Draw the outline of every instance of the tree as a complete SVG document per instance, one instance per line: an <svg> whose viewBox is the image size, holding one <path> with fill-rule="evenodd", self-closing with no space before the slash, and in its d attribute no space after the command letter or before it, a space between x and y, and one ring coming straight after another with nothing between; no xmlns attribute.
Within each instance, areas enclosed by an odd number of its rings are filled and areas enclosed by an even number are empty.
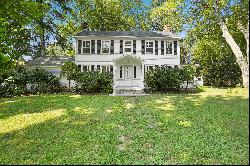
<svg viewBox="0 0 250 166"><path fill-rule="evenodd" d="M43 10L43 6L40 6L35 2L31 0L22 1L10 0L1 0L0 3L0 67L1 65L0 71L9 68L13 65L15 60L19 59L20 56L26 55L30 53L30 31L28 27L33 21L38 20L42 17L41 11Z"/></svg>
<svg viewBox="0 0 250 166"><path fill-rule="evenodd" d="M244 0L234 1L232 2L228 0L213 0L209 1L190 1L192 7L188 10L192 13L193 17L193 25L197 28L202 32L205 32L200 36L205 35L212 36L215 34L219 34L215 31L220 31L220 37L224 38L226 42L230 47L242 72L243 86L247 88L249 87L249 40L248 36L249 28L249 0ZM246 48L242 49L238 40L238 34L235 38L234 34L236 30L240 31L244 35ZM234 27L235 29L231 28Z"/></svg>
<svg viewBox="0 0 250 166"><path fill-rule="evenodd" d="M70 90L71 80L73 80L78 72L80 72L79 68L78 67L74 62L68 61L66 62L65 62L61 69L61 76L66 78L69 82L69 92Z"/></svg>
<svg viewBox="0 0 250 166"><path fill-rule="evenodd" d="M200 65L199 70L202 70L203 74L204 83L207 85L214 86L228 86L233 87L237 85L238 84L242 84L241 71L238 64L237 65L236 59L231 49L223 38L219 40L201 39L194 45L192 49L193 57L194 62L198 63Z"/></svg>
<svg viewBox="0 0 250 166"><path fill-rule="evenodd" d="M46 55L49 56L55 56L53 57L64 56L65 54L65 53L62 48L58 45L54 44L47 46L46 51Z"/></svg>
<svg viewBox="0 0 250 166"><path fill-rule="evenodd" d="M153 7L150 12L149 15L149 16L151 23L152 29L155 30L162 31L165 25L170 25L172 28L173 32L177 33L183 30L183 26L185 22L184 12L183 8L184 10L183 0L170 0L166 1L153 1Z"/></svg>

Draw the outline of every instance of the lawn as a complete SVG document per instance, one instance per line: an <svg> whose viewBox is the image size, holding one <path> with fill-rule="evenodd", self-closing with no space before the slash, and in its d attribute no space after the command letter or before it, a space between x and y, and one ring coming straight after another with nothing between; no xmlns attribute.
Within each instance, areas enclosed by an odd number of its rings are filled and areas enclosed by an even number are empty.
<svg viewBox="0 0 250 166"><path fill-rule="evenodd" d="M207 87L204 92L193 94L155 94L150 96L136 97L111 97L104 95L50 95L32 96L0 99L0 164L249 164L249 96L248 91L240 88L230 89L226 88L220 89Z"/></svg>

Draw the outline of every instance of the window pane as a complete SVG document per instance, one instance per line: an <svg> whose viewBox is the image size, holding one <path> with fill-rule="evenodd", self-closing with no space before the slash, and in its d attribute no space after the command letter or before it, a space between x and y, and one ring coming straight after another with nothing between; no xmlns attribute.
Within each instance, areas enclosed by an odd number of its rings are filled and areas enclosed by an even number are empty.
<svg viewBox="0 0 250 166"><path fill-rule="evenodd" d="M131 46L132 42L131 44L131 41L125 41L125 46Z"/></svg>
<svg viewBox="0 0 250 166"><path fill-rule="evenodd" d="M120 68L120 78L122 78L122 65Z"/></svg>
<svg viewBox="0 0 250 166"><path fill-rule="evenodd" d="M83 66L83 71L87 71L87 66Z"/></svg>
<svg viewBox="0 0 250 166"><path fill-rule="evenodd" d="M83 48L83 53L90 53L90 48Z"/></svg>
<svg viewBox="0 0 250 166"><path fill-rule="evenodd" d="M136 66L134 66L134 78L136 78Z"/></svg>
<svg viewBox="0 0 250 166"><path fill-rule="evenodd" d="M153 48L146 48L146 54L153 54Z"/></svg>
<svg viewBox="0 0 250 166"><path fill-rule="evenodd" d="M109 48L102 48L102 53L109 53Z"/></svg>
<svg viewBox="0 0 250 166"><path fill-rule="evenodd" d="M125 52L131 52L131 48L125 48Z"/></svg>
<svg viewBox="0 0 250 166"><path fill-rule="evenodd" d="M172 42L166 42L166 54L172 54Z"/></svg>
<svg viewBox="0 0 250 166"><path fill-rule="evenodd" d="M91 65L91 71L95 71L94 70L95 65Z"/></svg>
<svg viewBox="0 0 250 166"><path fill-rule="evenodd" d="M86 47L90 47L90 41L86 41Z"/></svg>

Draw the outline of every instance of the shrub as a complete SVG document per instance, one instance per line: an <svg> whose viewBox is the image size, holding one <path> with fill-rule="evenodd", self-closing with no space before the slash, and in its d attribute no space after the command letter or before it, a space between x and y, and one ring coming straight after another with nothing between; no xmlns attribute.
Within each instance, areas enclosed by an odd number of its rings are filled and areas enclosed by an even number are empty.
<svg viewBox="0 0 250 166"><path fill-rule="evenodd" d="M60 78L45 70L40 68L33 68L35 69L31 69L28 73L28 82L31 86L31 88L30 92L35 93L52 93L59 92L63 91L63 87L61 86L60 81L59 83Z"/></svg>
<svg viewBox="0 0 250 166"><path fill-rule="evenodd" d="M104 72L104 70L102 73L98 71L82 71L84 72L79 72L75 79L76 83L75 90L79 93L112 93L112 83L113 81L112 74L108 72Z"/></svg>
<svg viewBox="0 0 250 166"><path fill-rule="evenodd" d="M60 76L61 75L63 77L65 77L69 82L69 90L70 92L70 88L71 80L74 80L76 76L80 71L76 64L74 62L68 61L67 62L66 61L62 67Z"/></svg>
<svg viewBox="0 0 250 166"><path fill-rule="evenodd" d="M52 74L40 68L36 68L29 70L22 66L18 66L18 67L11 69L1 73L0 78L0 97L9 96L15 96L20 95L26 93L50 93L61 92L63 89L59 81L59 78ZM27 85L29 85L31 89L27 89Z"/></svg>
<svg viewBox="0 0 250 166"><path fill-rule="evenodd" d="M181 69L176 66L173 68L169 66L165 66L157 67L147 72L144 78L144 81L149 88L149 91L154 92L160 92L179 91L180 89L180 85L185 81L189 82L194 79L195 73L195 69L193 66L189 65L182 68ZM187 86L186 89L187 91Z"/></svg>
<svg viewBox="0 0 250 166"><path fill-rule="evenodd" d="M150 91L164 92L171 91L175 91L179 89L181 82L179 77L180 73L180 69L176 67L173 68L168 66L164 66L160 67L157 67L147 72L144 78L144 81L150 89Z"/></svg>

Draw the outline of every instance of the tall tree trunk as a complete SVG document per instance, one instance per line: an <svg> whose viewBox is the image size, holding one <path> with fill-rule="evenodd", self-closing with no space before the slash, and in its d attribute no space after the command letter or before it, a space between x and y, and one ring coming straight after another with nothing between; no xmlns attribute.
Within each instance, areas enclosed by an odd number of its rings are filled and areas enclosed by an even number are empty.
<svg viewBox="0 0 250 166"><path fill-rule="evenodd" d="M43 26L43 21L41 25L42 31L42 33L40 35L41 45L40 46L41 52L41 56L44 57L46 56L45 51L46 47L45 49L45 30Z"/></svg>
<svg viewBox="0 0 250 166"><path fill-rule="evenodd" d="M245 88L249 88L249 65L248 56L247 54L247 58L244 58L244 56L242 52L230 33L225 23L221 20L219 20L220 29L222 30L223 36L231 48L236 58L236 60L239 65L242 72L243 84L243 85Z"/></svg>

